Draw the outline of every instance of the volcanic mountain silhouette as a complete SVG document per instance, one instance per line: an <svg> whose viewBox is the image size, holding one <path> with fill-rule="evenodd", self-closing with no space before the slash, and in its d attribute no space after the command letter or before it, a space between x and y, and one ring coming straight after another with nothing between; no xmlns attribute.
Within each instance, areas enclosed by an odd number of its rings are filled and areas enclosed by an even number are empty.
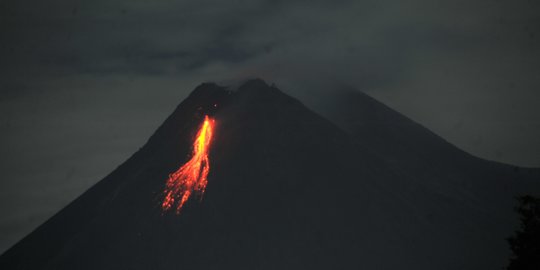
<svg viewBox="0 0 540 270"><path fill-rule="evenodd" d="M257 79L246 82L235 91L210 83L201 84L175 110L142 148L114 171L6 252L0 258L0 269L474 269L494 269L504 267L510 253L504 239L511 234L518 220L512 211L513 197L524 192L532 193L540 191L539 170L518 168L479 159L461 151L419 125L363 94L353 91L329 100L336 108L323 113L325 118L313 112L297 100ZM203 201L189 200L179 215L161 210L162 194L167 176L188 160L194 136L205 115L211 115L216 121L214 138L210 151L210 168L208 184Z"/></svg>

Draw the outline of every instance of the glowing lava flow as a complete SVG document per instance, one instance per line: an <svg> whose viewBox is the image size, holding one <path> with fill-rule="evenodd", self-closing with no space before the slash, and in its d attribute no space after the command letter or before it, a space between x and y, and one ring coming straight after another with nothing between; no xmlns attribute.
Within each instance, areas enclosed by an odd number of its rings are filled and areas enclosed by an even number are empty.
<svg viewBox="0 0 540 270"><path fill-rule="evenodd" d="M175 172L169 175L164 193L165 197L162 204L162 209L166 211L172 208L177 203L176 210L178 214L192 193L197 193L198 197L203 195L207 185L207 176L209 172L209 160L208 153L212 138L215 121L206 115L204 121L199 130L195 141L193 145L193 149L192 158Z"/></svg>

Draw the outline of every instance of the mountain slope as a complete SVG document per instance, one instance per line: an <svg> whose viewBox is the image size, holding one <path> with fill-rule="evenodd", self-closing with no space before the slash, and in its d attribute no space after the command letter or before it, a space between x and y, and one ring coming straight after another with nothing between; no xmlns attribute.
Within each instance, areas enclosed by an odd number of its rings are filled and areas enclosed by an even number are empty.
<svg viewBox="0 0 540 270"><path fill-rule="evenodd" d="M530 192L538 192L538 182L540 178L540 170L532 168L522 168L485 160L473 156L459 149L442 138L415 122L365 94L353 89L346 89L342 91L337 91L320 100L324 101L314 106L316 110L353 136L354 140L394 166L423 181L422 176L440 179L466 189L480 197L492 197L501 194L520 194Z"/></svg>
<svg viewBox="0 0 540 270"><path fill-rule="evenodd" d="M404 188L419 187L439 193L440 198L451 197L464 203L467 209L477 209L481 214L493 219L493 224L482 225L495 230L490 233L489 229L484 232L489 236L485 243L492 243L484 246L491 248L491 258L487 257L486 260L497 261L499 266L507 264L508 255L507 244L500 235L508 235L517 228L517 217L513 209L516 203L515 196L526 194L540 195L540 169L532 168L522 168L485 160L473 156L459 149L424 127L365 94L349 88L331 93L320 100L319 104L311 104L316 110L351 135L352 140L374 153L380 158L386 161L390 167L408 176L414 184L407 183ZM416 195L412 195L409 201L414 201Z"/></svg>

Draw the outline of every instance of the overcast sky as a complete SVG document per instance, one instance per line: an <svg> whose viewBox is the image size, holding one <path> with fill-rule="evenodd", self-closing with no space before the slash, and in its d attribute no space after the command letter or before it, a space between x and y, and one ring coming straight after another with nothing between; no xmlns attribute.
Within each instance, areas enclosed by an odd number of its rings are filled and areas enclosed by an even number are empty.
<svg viewBox="0 0 540 270"><path fill-rule="evenodd" d="M205 81L228 83L250 77L261 77L290 94L309 101L343 83L356 87L419 122L464 150L481 157L522 166L540 166L540 2L531 0L435 0L309 1L245 1L95 0L91 1L61 0L2 0L0 6L0 169L3 173L0 183L0 253L111 171L138 149L181 100L198 84Z"/></svg>

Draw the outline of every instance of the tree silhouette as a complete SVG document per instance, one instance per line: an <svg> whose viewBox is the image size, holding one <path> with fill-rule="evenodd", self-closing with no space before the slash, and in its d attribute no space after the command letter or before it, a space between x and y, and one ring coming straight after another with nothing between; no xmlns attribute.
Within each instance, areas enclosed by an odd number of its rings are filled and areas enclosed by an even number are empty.
<svg viewBox="0 0 540 270"><path fill-rule="evenodd" d="M521 225L519 230L515 232L514 236L507 238L513 253L507 270L523 270L525 269L536 270L540 269L540 199L527 195L516 198L519 200L519 205L516 210L520 216Z"/></svg>

